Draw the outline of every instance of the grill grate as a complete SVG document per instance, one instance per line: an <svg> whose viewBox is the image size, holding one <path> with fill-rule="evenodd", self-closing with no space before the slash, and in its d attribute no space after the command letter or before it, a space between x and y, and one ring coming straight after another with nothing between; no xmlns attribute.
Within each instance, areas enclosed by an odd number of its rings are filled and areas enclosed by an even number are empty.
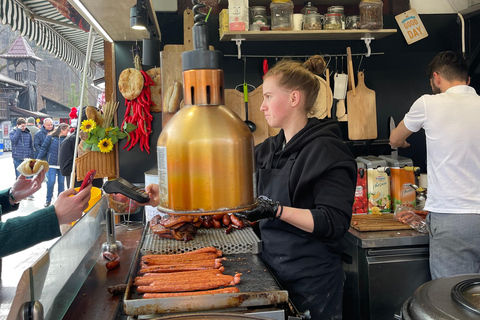
<svg viewBox="0 0 480 320"><path fill-rule="evenodd" d="M147 251L153 254L172 254L188 252L205 247L212 246L220 250L225 254L254 253L259 253L260 244L260 240L254 232L252 228L245 228L238 230L233 230L230 234L225 234L225 228L199 228L194 239L187 242L180 241L173 239L169 239L161 238L153 233L147 224L147 231L141 249L144 253Z"/></svg>

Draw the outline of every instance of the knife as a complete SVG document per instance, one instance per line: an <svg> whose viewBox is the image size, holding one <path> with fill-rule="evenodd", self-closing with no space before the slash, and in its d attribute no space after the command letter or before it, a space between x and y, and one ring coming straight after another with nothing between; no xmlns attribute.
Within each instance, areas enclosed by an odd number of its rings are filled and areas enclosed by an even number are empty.
<svg viewBox="0 0 480 320"><path fill-rule="evenodd" d="M395 122L392 116L391 115L389 122L390 136L395 127L396 127ZM392 148L391 150L391 154L392 158L398 158L398 148Z"/></svg>

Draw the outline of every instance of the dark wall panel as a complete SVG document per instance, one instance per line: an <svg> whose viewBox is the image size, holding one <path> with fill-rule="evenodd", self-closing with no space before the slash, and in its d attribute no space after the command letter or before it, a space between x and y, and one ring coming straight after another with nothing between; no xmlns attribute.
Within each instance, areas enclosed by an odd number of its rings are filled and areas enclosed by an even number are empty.
<svg viewBox="0 0 480 320"><path fill-rule="evenodd" d="M374 55L362 60L361 67L359 57L353 60L355 71L364 69L366 86L376 92L378 138L374 141L348 141L347 123L341 123L344 140L350 147L355 156L372 154L374 155L391 153L388 143L388 117L393 116L397 124L401 121L413 102L423 94L431 93L426 67L429 62L438 52L446 50L461 51L460 29L456 14L444 14L440 15L420 15L429 35L427 38L408 46L400 31L393 35L371 42L372 52L383 52L383 55ZM242 55L273 55L280 59L284 56L294 55L333 54L345 54L347 45L351 47L353 53L365 53L366 49L363 41L292 41L264 42L244 41L242 45ZM141 152L138 146L127 152L121 149L120 154L120 175L134 182L144 182L143 172L156 166L156 141L160 133L161 123L161 114L154 114L154 132L150 138L151 154ZM162 34L161 50L165 44L183 44L183 15L157 14ZM407 149L400 149L399 154L413 159L414 164L422 168L422 172L426 171L426 163L425 136L423 131L414 134L408 139L412 146ZM232 88L243 82L244 61L233 57L223 57L223 68L225 75L225 88ZM210 44L225 55L237 55L237 48L234 41L219 41L218 30L218 16L211 16L208 22L209 28ZM133 65L131 52L132 42L115 43L117 76L122 70ZM257 87L261 82L263 58L247 58L247 68L246 81ZM394 29L398 28L393 15L385 15L384 20L384 28ZM125 109L123 98L118 91L120 104L119 109L119 121L123 120ZM273 66L277 59L268 57L269 66ZM328 68L334 69L336 59L332 59ZM341 72L342 59L337 59L337 67ZM343 62L346 73L346 58ZM151 67L144 66L145 71ZM122 148L126 141L120 143Z"/></svg>

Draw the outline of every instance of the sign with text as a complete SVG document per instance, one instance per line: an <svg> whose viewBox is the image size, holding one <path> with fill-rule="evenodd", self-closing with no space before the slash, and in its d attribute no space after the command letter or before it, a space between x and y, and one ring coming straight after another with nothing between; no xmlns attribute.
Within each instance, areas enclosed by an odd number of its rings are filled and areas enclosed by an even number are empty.
<svg viewBox="0 0 480 320"><path fill-rule="evenodd" d="M427 38L428 34L420 18L415 9L411 9L407 11L396 16L394 16L406 40L409 45L422 39Z"/></svg>

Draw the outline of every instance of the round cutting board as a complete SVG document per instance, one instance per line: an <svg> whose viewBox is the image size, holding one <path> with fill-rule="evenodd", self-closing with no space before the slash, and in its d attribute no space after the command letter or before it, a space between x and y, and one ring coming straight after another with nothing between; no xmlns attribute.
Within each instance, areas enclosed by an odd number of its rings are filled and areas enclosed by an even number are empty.
<svg viewBox="0 0 480 320"><path fill-rule="evenodd" d="M314 106L316 110L314 114L308 116L311 117L316 117L322 119L326 117L328 110L332 107L333 101L333 94L330 87L327 85L326 80L316 74L317 79L320 83L320 89Z"/></svg>

